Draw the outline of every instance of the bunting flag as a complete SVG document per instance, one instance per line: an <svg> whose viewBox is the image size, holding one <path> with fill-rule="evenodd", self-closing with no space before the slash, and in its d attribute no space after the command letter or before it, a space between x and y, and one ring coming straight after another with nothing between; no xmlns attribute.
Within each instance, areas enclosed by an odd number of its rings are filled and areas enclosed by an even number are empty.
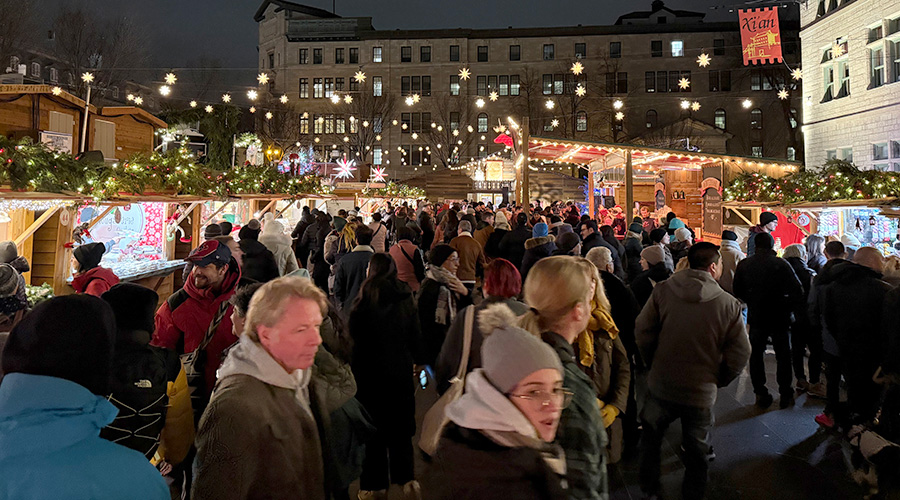
<svg viewBox="0 0 900 500"><path fill-rule="evenodd" d="M771 64L783 62L778 14L778 7L738 10L742 45L743 61L745 66L753 64Z"/></svg>

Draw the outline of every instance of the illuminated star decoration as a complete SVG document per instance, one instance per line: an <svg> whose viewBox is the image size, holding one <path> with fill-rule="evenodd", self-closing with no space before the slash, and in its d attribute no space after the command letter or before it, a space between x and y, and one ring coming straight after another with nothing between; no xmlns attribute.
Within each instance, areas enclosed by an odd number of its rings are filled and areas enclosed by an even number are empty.
<svg viewBox="0 0 900 500"><path fill-rule="evenodd" d="M461 68L458 75L461 80L467 80L469 79L471 74L469 69L467 68Z"/></svg>
<svg viewBox="0 0 900 500"><path fill-rule="evenodd" d="M271 120L273 118L273 114L270 112L266 112L265 116L267 120Z"/></svg>
<svg viewBox="0 0 900 500"><path fill-rule="evenodd" d="M586 91L585 87L580 84L576 87L575 92L575 94L580 97L581 97L585 96L586 92Z"/></svg>
<svg viewBox="0 0 900 500"><path fill-rule="evenodd" d="M213 107L212 105L208 105L204 108L207 113L212 113L214 108Z"/></svg>
<svg viewBox="0 0 900 500"><path fill-rule="evenodd" d="M620 111L615 114L615 118L617 121L621 121L623 120L625 115L624 114L624 113Z"/></svg>
<svg viewBox="0 0 900 500"><path fill-rule="evenodd" d="M794 80L798 80L802 79L802 70L799 68L795 68L797 69L792 70L791 75L792 79Z"/></svg>
<svg viewBox="0 0 900 500"><path fill-rule="evenodd" d="M705 67L709 66L711 59L711 57L706 53L701 53L696 61L700 67Z"/></svg>
<svg viewBox="0 0 900 500"><path fill-rule="evenodd" d="M545 103L545 107L552 110L555 106L555 102L551 99L548 99Z"/></svg>
<svg viewBox="0 0 900 500"><path fill-rule="evenodd" d="M332 103L337 104L340 102L340 96L336 94L333 94L330 99Z"/></svg>
<svg viewBox="0 0 900 500"><path fill-rule="evenodd" d="M91 72L86 72L82 74L81 78L84 82L89 84L93 82L94 80L94 76Z"/></svg>
<svg viewBox="0 0 900 500"><path fill-rule="evenodd" d="M338 166L337 173L336 177L340 179L347 179L353 176L352 172L356 170L354 160L347 160L343 158L339 158L336 162Z"/></svg>
<svg viewBox="0 0 900 500"><path fill-rule="evenodd" d="M844 50L843 46L839 43L835 42L832 46L831 50L832 52L832 56L833 58L837 58L844 54Z"/></svg>
<svg viewBox="0 0 900 500"><path fill-rule="evenodd" d="M685 110L690 108L691 104L690 102L686 100L682 100L680 104L682 109L686 109Z"/></svg>
<svg viewBox="0 0 900 500"><path fill-rule="evenodd" d="M135 97L134 94L129 93L126 97L127 101L129 101L129 102L133 101Z"/></svg>
<svg viewBox="0 0 900 500"><path fill-rule="evenodd" d="M381 167L374 167L372 170L372 178L374 182L385 182L386 176L385 168Z"/></svg>
<svg viewBox="0 0 900 500"><path fill-rule="evenodd" d="M285 94L283 94L279 99L282 104L286 104L287 103L289 99L287 95Z"/></svg>
<svg viewBox="0 0 900 500"><path fill-rule="evenodd" d="M579 75L584 71L584 67L582 63L580 61L576 61L572 66L570 69L575 75Z"/></svg>
<svg viewBox="0 0 900 500"><path fill-rule="evenodd" d="M256 100L258 96L258 94L256 90L249 90L247 93L247 95L248 99L252 100Z"/></svg>
<svg viewBox="0 0 900 500"><path fill-rule="evenodd" d="M483 108L485 104L485 102L483 98L478 98L475 102L476 106L479 108Z"/></svg>
<svg viewBox="0 0 900 500"><path fill-rule="evenodd" d="M559 125L559 120L557 119L553 119L551 122L551 126L554 128L558 127Z"/></svg>
<svg viewBox="0 0 900 500"><path fill-rule="evenodd" d="M265 73L260 73L257 78L259 84L264 85L268 83L269 82L269 78L267 74Z"/></svg>
<svg viewBox="0 0 900 500"><path fill-rule="evenodd" d="M231 101L231 97L229 93L228 95L227 93L222 95L222 101L226 103L228 103Z"/></svg>
<svg viewBox="0 0 900 500"><path fill-rule="evenodd" d="M134 103L138 105L142 105L143 103L143 98L139 96L138 96L134 98Z"/></svg>
<svg viewBox="0 0 900 500"><path fill-rule="evenodd" d="M785 100L789 97L789 93L788 90L783 88L779 91L777 95L780 100Z"/></svg>
<svg viewBox="0 0 900 500"><path fill-rule="evenodd" d="M58 96L61 95L62 91L62 90L60 87L56 86L52 88L51 92L54 96Z"/></svg>
<svg viewBox="0 0 900 500"><path fill-rule="evenodd" d="M167 85L174 85L177 80L177 78L175 74L170 72L165 75L164 80Z"/></svg>
<svg viewBox="0 0 900 500"><path fill-rule="evenodd" d="M160 86L159 91L161 95L166 96L170 95L171 91L171 88L167 85L164 85Z"/></svg>
<svg viewBox="0 0 900 500"><path fill-rule="evenodd" d="M365 73L361 71L357 71L353 77L355 81L359 83L363 83L365 81L366 77Z"/></svg>
<svg viewBox="0 0 900 500"><path fill-rule="evenodd" d="M405 103L409 106L410 106L414 104L414 100L413 100L412 96L408 96L407 98L406 96Z"/></svg>
<svg viewBox="0 0 900 500"><path fill-rule="evenodd" d="M414 103L418 103L420 101L420 97L419 94L414 94L411 96Z"/></svg>
<svg viewBox="0 0 900 500"><path fill-rule="evenodd" d="M678 83L678 86L683 90L687 90L690 86L690 81L686 78L681 78Z"/></svg>
<svg viewBox="0 0 900 500"><path fill-rule="evenodd" d="M495 91L491 91L489 94L489 98L493 103L493 101L497 101L499 97L499 94Z"/></svg>
<svg viewBox="0 0 900 500"><path fill-rule="evenodd" d="M346 95L344 98L344 102L347 104L351 104L353 101L353 97L350 95Z"/></svg>
<svg viewBox="0 0 900 500"><path fill-rule="evenodd" d="M618 99L614 101L613 104L614 109L619 110L624 106L624 102Z"/></svg>
<svg viewBox="0 0 900 500"><path fill-rule="evenodd" d="M695 101L691 104L691 110L696 112L697 110L698 112L701 106L699 102Z"/></svg>
<svg viewBox="0 0 900 500"><path fill-rule="evenodd" d="M250 114L251 113L255 113L256 112L256 108L253 106L252 105L249 109Z"/></svg>
<svg viewBox="0 0 900 500"><path fill-rule="evenodd" d="M196 108L198 104L197 101L193 100L192 99L189 104L191 108Z"/></svg>

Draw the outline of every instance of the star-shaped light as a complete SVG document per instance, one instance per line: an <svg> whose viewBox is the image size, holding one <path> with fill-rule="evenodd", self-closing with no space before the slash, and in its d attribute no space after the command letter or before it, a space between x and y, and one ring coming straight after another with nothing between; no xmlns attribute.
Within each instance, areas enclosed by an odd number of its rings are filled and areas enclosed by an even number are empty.
<svg viewBox="0 0 900 500"><path fill-rule="evenodd" d="M418 134L419 133L413 132L411 136L412 139L414 140L418 139ZM421 148L420 149L421 151Z"/></svg>
<svg viewBox="0 0 900 500"><path fill-rule="evenodd" d="M177 80L177 78L175 74L170 72L165 75L164 80L167 85L174 85Z"/></svg>
<svg viewBox="0 0 900 500"><path fill-rule="evenodd" d="M135 95L131 93L129 93L126 97L127 101L131 102L132 101L135 99Z"/></svg>
<svg viewBox="0 0 900 500"><path fill-rule="evenodd" d="M686 110L690 108L691 104L690 102L686 100L682 100L680 103L681 108Z"/></svg>
<svg viewBox="0 0 900 500"><path fill-rule="evenodd" d="M365 81L366 77L365 73L361 71L357 71L353 77L355 81L359 83L363 83Z"/></svg>
<svg viewBox="0 0 900 500"><path fill-rule="evenodd" d="M552 110L555 106L555 102L551 99L547 99L545 103L545 107L548 109Z"/></svg>
<svg viewBox="0 0 900 500"><path fill-rule="evenodd" d="M700 67L705 67L709 66L711 59L711 57L706 53L701 53L696 61Z"/></svg>
<svg viewBox="0 0 900 500"><path fill-rule="evenodd" d="M685 78L681 78L678 83L679 88L683 89L681 90L685 90L690 87L690 83L689 79Z"/></svg>
<svg viewBox="0 0 900 500"><path fill-rule="evenodd" d="M212 113L214 109L212 105L206 105L204 109L207 113Z"/></svg>
<svg viewBox="0 0 900 500"><path fill-rule="evenodd" d="M742 101L742 106L746 109L750 108L753 104L751 100L749 99L744 99L746 100Z"/></svg>
<svg viewBox="0 0 900 500"><path fill-rule="evenodd" d="M695 101L691 104L691 110L696 112L697 110L698 112L701 106L699 102Z"/></svg>
<svg viewBox="0 0 900 500"><path fill-rule="evenodd" d="M559 121L558 119L553 119L551 122L551 126L554 128L558 127L560 122Z"/></svg>
<svg viewBox="0 0 900 500"><path fill-rule="evenodd" d="M248 99L252 100L256 100L258 97L258 93L256 90L252 90L252 89L248 91L247 94Z"/></svg>
<svg viewBox="0 0 900 500"><path fill-rule="evenodd" d="M143 103L143 98L139 96L138 96L134 98L134 103L138 105L142 105Z"/></svg>
<svg viewBox="0 0 900 500"><path fill-rule="evenodd" d="M269 81L269 76L265 73L260 73L257 78L259 84L264 85L268 83Z"/></svg>
<svg viewBox="0 0 900 500"><path fill-rule="evenodd" d="M365 128L368 128L370 124L369 123L367 120L365 120L362 122L362 126Z"/></svg>
<svg viewBox="0 0 900 500"><path fill-rule="evenodd" d="M618 99L613 102L613 107L614 109L619 110L624 106L624 102Z"/></svg>
<svg viewBox="0 0 900 500"><path fill-rule="evenodd" d="M256 112L256 108L253 106L252 105L249 109L250 114L251 113L255 113Z"/></svg>
<svg viewBox="0 0 900 500"><path fill-rule="evenodd" d="M385 168L381 167L374 167L371 174L373 182L385 182L386 176Z"/></svg>
<svg viewBox="0 0 900 500"><path fill-rule="evenodd" d="M483 98L479 98L475 101L475 105L479 108L483 108L485 105L485 101Z"/></svg>
<svg viewBox="0 0 900 500"><path fill-rule="evenodd" d="M161 95L166 96L170 95L171 91L171 88L167 85L164 85L160 86L159 91Z"/></svg>
<svg viewBox="0 0 900 500"><path fill-rule="evenodd" d="M419 94L416 93L411 96L413 100L414 103L419 103L421 98L420 98Z"/></svg>
<svg viewBox="0 0 900 500"><path fill-rule="evenodd" d="M580 61L576 61L572 66L570 69L575 75L580 75L584 70L584 66Z"/></svg>
<svg viewBox="0 0 900 500"><path fill-rule="evenodd" d="M273 114L270 112L266 112L265 116L267 120L271 120L273 118Z"/></svg>
<svg viewBox="0 0 900 500"><path fill-rule="evenodd" d="M471 73L469 69L464 67L465 68L461 68L458 74L459 78L462 80L467 80L471 77Z"/></svg>
<svg viewBox="0 0 900 500"><path fill-rule="evenodd" d="M799 67L791 71L791 76L793 80L798 80L802 79L802 71Z"/></svg>
<svg viewBox="0 0 900 500"><path fill-rule="evenodd" d="M832 46L831 50L832 52L832 56L833 58L837 58L843 55L844 54L844 50L843 46L839 43L835 42Z"/></svg>
<svg viewBox="0 0 900 500"><path fill-rule="evenodd" d="M376 141L380 141L382 140L382 136L379 134L377 135L376 136Z"/></svg>
<svg viewBox="0 0 900 500"><path fill-rule="evenodd" d="M783 88L784 89L779 90L777 95L780 100L784 100L788 99L789 95L789 94L788 90Z"/></svg>
<svg viewBox="0 0 900 500"><path fill-rule="evenodd" d="M413 97L411 96L407 96L405 100L405 103L409 106L413 105L414 103Z"/></svg>
<svg viewBox="0 0 900 500"><path fill-rule="evenodd" d="M350 95L346 95L344 98L344 102L347 104L351 104L353 101L353 97Z"/></svg>
<svg viewBox="0 0 900 500"><path fill-rule="evenodd" d="M624 113L620 111L615 114L615 118L617 121L621 121L623 120L625 115L624 114Z"/></svg>
<svg viewBox="0 0 900 500"><path fill-rule="evenodd" d="M455 137L457 137L459 134L460 133L458 129L453 129L452 131L452 135Z"/></svg>
<svg viewBox="0 0 900 500"><path fill-rule="evenodd" d="M489 98L493 103L493 101L497 101L499 97L499 94L495 91L491 91L489 94Z"/></svg>
<svg viewBox="0 0 900 500"><path fill-rule="evenodd" d="M91 72L86 72L82 74L81 78L84 82L89 84L93 82L94 80L94 76Z"/></svg>
<svg viewBox="0 0 900 500"><path fill-rule="evenodd" d="M228 103L230 103L231 99L231 98L230 94L226 94L223 94L221 98L223 102Z"/></svg>
<svg viewBox="0 0 900 500"><path fill-rule="evenodd" d="M51 89L51 93L55 96L57 96L61 95L62 91L62 90L60 87L56 86Z"/></svg>
<svg viewBox="0 0 900 500"><path fill-rule="evenodd" d="M352 172L356 170L354 160L347 160L343 158L339 158L336 163L338 165L336 177L342 179L350 178L354 175Z"/></svg>
<svg viewBox="0 0 900 500"><path fill-rule="evenodd" d="M585 96L586 92L586 91L585 87L580 84L576 87L575 92L575 94L580 97L581 97Z"/></svg>
<svg viewBox="0 0 900 500"><path fill-rule="evenodd" d="M301 116L303 118L307 118L309 117L309 113L305 111L304 111Z"/></svg>
<svg viewBox="0 0 900 500"><path fill-rule="evenodd" d="M196 108L198 104L196 100L191 100L189 104L191 108Z"/></svg>
<svg viewBox="0 0 900 500"><path fill-rule="evenodd" d="M282 104L286 104L289 100L288 96L285 94L283 94L279 99Z"/></svg>

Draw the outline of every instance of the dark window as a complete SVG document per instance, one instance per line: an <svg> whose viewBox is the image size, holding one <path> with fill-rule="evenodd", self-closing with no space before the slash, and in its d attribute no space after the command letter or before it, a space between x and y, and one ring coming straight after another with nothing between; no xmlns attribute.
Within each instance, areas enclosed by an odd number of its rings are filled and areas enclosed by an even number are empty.
<svg viewBox="0 0 900 500"><path fill-rule="evenodd" d="M460 113L458 112L450 112L450 126L451 130L458 130L460 125Z"/></svg>
<svg viewBox="0 0 900 500"><path fill-rule="evenodd" d="M756 130L762 130L763 126L763 117L761 109L757 108L751 111L751 129Z"/></svg>
<svg viewBox="0 0 900 500"><path fill-rule="evenodd" d="M308 54L308 49L304 48L299 50L299 64L307 64L309 63Z"/></svg>
<svg viewBox="0 0 900 500"><path fill-rule="evenodd" d="M628 87L627 72L619 72L616 74L617 80L617 86L616 93L628 93Z"/></svg>
<svg viewBox="0 0 900 500"><path fill-rule="evenodd" d="M651 109L646 112L646 128L651 129L656 128L658 123L658 115L655 110Z"/></svg>
<svg viewBox="0 0 900 500"><path fill-rule="evenodd" d="M421 77L417 76L412 76L414 77L411 77L412 84L411 85L411 93L416 94L420 94L421 96Z"/></svg>
<svg viewBox="0 0 900 500"><path fill-rule="evenodd" d="M299 81L299 98L309 98L309 84L307 78L300 78Z"/></svg>
<svg viewBox="0 0 900 500"><path fill-rule="evenodd" d="M760 71L753 71L751 74L751 90L756 91L762 90L763 83L762 85L763 76Z"/></svg>
<svg viewBox="0 0 900 500"><path fill-rule="evenodd" d="M401 49L401 62L411 62L412 57L411 54L411 46L402 46Z"/></svg>
<svg viewBox="0 0 900 500"><path fill-rule="evenodd" d="M427 97L431 96L431 76L422 76L422 94L420 95Z"/></svg>
<svg viewBox="0 0 900 500"><path fill-rule="evenodd" d="M420 62L430 62L431 60L431 46L421 46L420 49Z"/></svg>
<svg viewBox="0 0 900 500"><path fill-rule="evenodd" d="M488 85L489 92L492 91L496 91L498 88L498 76L494 75L490 75L492 76L488 76L487 87Z"/></svg>
<svg viewBox="0 0 900 500"><path fill-rule="evenodd" d="M358 64L359 62L359 48L350 48L349 51L349 63L352 64Z"/></svg>
<svg viewBox="0 0 900 500"><path fill-rule="evenodd" d="M658 18L657 16L657 23L660 24L667 24L667 18L663 16L659 16Z"/></svg>
<svg viewBox="0 0 900 500"><path fill-rule="evenodd" d="M476 80L477 82L477 95L482 96L487 96L487 76L477 76Z"/></svg>
<svg viewBox="0 0 900 500"><path fill-rule="evenodd" d="M715 92L720 91L719 70L709 70L709 92Z"/></svg>
<svg viewBox="0 0 900 500"><path fill-rule="evenodd" d="M401 133L411 133L410 127L411 123L411 113L401 113Z"/></svg>
<svg viewBox="0 0 900 500"><path fill-rule="evenodd" d="M679 81L683 79L687 80L691 85L684 89L680 89L680 85L679 88L682 92L691 92L691 90L693 83L691 79L691 72L689 71L680 71Z"/></svg>
<svg viewBox="0 0 900 500"><path fill-rule="evenodd" d="M404 76L402 77L401 78L401 95L403 96L410 95L411 91L410 90L410 77L408 76Z"/></svg>
<svg viewBox="0 0 900 500"><path fill-rule="evenodd" d="M663 42L660 40L651 40L651 57L662 57L663 53Z"/></svg>
<svg viewBox="0 0 900 500"><path fill-rule="evenodd" d="M452 62L456 62L460 60L460 46L458 45L451 45L449 51L449 60Z"/></svg>
<svg viewBox="0 0 900 500"><path fill-rule="evenodd" d="M665 71L658 71L656 74L657 79L656 92L668 92L668 73Z"/></svg>
<svg viewBox="0 0 900 500"><path fill-rule="evenodd" d="M714 48L713 55L725 55L725 39L714 39L713 43Z"/></svg>
<svg viewBox="0 0 900 500"><path fill-rule="evenodd" d="M344 89L344 78L342 77L337 77L339 78L335 78L335 90L338 91L343 91Z"/></svg>
<svg viewBox="0 0 900 500"><path fill-rule="evenodd" d="M616 73L606 73L606 94L614 94L616 90Z"/></svg>
<svg viewBox="0 0 900 500"><path fill-rule="evenodd" d="M720 91L731 91L731 70L722 70L719 75L720 81Z"/></svg>
<svg viewBox="0 0 900 500"><path fill-rule="evenodd" d="M553 84L553 74L544 74L542 78L542 92L544 95L548 95L552 94Z"/></svg>
<svg viewBox="0 0 900 500"><path fill-rule="evenodd" d="M654 93L656 90L656 75L654 71L645 72L645 91L648 93Z"/></svg>
<svg viewBox="0 0 900 500"><path fill-rule="evenodd" d="M521 58L521 49L520 45L509 45L509 61L519 61Z"/></svg>
<svg viewBox="0 0 900 500"><path fill-rule="evenodd" d="M610 42L610 46L609 51L610 58L621 58L621 42Z"/></svg>
<svg viewBox="0 0 900 500"><path fill-rule="evenodd" d="M275 62L275 58L274 53L269 53L268 55L268 59L269 67L270 69L274 68Z"/></svg>
<svg viewBox="0 0 900 500"><path fill-rule="evenodd" d="M582 59L586 57L586 44L584 43L576 43L575 46L575 58L578 59Z"/></svg>
<svg viewBox="0 0 900 500"><path fill-rule="evenodd" d="M681 76L681 73L678 71L669 71L669 92L679 92L680 88L678 84Z"/></svg>
<svg viewBox="0 0 900 500"><path fill-rule="evenodd" d="M315 49L313 49L313 64L322 64L323 62L323 49L319 48Z"/></svg>
<svg viewBox="0 0 900 500"><path fill-rule="evenodd" d="M480 62L487 62L488 60L488 46L478 46L477 49L477 61Z"/></svg>
<svg viewBox="0 0 900 500"><path fill-rule="evenodd" d="M344 48L336 48L335 51L335 64L344 64Z"/></svg>
<svg viewBox="0 0 900 500"><path fill-rule="evenodd" d="M349 83L349 90L353 92L358 91L359 91L359 83L356 79L352 78L350 78Z"/></svg>
<svg viewBox="0 0 900 500"><path fill-rule="evenodd" d="M554 44L543 44L543 60L554 60L555 53L555 49Z"/></svg>

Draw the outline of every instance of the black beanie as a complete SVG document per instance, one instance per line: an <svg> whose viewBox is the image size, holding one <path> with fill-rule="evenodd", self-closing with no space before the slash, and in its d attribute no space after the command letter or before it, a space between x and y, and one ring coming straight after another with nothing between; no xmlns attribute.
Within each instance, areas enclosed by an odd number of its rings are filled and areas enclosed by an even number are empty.
<svg viewBox="0 0 900 500"><path fill-rule="evenodd" d="M722 233L722 240L729 241L735 241L739 240L737 235L734 231L728 230L724 230Z"/></svg>
<svg viewBox="0 0 900 500"><path fill-rule="evenodd" d="M757 249L774 249L774 239L769 233L765 232L759 232L754 237L754 244Z"/></svg>
<svg viewBox="0 0 900 500"><path fill-rule="evenodd" d="M759 226L764 226L771 222L777 222L778 218L776 214L772 212L762 212L759 217L760 222Z"/></svg>
<svg viewBox="0 0 900 500"><path fill-rule="evenodd" d="M260 229L254 229L247 225L243 225L237 234L240 240L248 239L253 240L257 240L260 233Z"/></svg>
<svg viewBox="0 0 900 500"><path fill-rule="evenodd" d="M132 283L118 283L102 294L101 298L111 306L115 317L118 332L125 332L139 330L153 334L154 327L155 312L158 306L159 297L157 293L151 289Z"/></svg>
<svg viewBox="0 0 900 500"><path fill-rule="evenodd" d="M52 298L39 304L14 327L8 338L2 354L3 373L21 373L57 377L74 382L101 396L107 395L115 337L115 322L113 313L109 305L99 298L84 294L79 294Z"/></svg>
<svg viewBox="0 0 900 500"><path fill-rule="evenodd" d="M95 242L83 245L76 248L73 253L74 256L81 266L80 271L86 271L98 267L106 248L104 243Z"/></svg>
<svg viewBox="0 0 900 500"><path fill-rule="evenodd" d="M650 239L653 243L658 243L662 241L666 234L666 230L662 228L656 228L649 233Z"/></svg>
<svg viewBox="0 0 900 500"><path fill-rule="evenodd" d="M431 251L429 255L429 260L432 265L438 266L442 266L445 261L454 253L457 251L449 245L441 244L436 246Z"/></svg>

